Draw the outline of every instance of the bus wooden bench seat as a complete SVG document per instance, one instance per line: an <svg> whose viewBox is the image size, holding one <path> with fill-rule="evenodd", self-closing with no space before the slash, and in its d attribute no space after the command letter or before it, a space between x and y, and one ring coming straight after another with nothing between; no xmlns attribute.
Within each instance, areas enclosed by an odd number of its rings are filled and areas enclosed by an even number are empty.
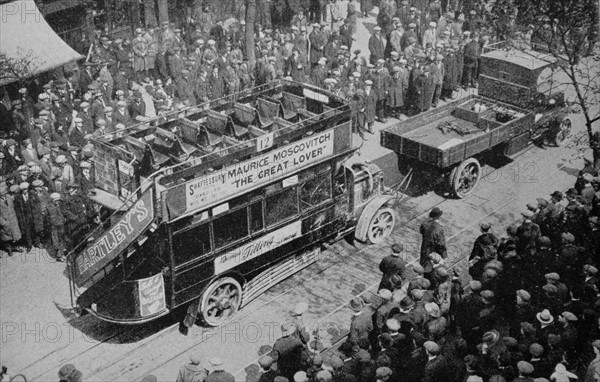
<svg viewBox="0 0 600 382"><path fill-rule="evenodd" d="M177 162L181 162L186 159L181 157L183 156L188 157L196 148L190 145L191 152L188 152L183 146L176 135L168 131L158 127L155 131L155 138L153 144L158 151L168 156Z"/></svg>
<svg viewBox="0 0 600 382"><path fill-rule="evenodd" d="M257 98L257 111L258 115L259 127L264 128L270 127L273 123L275 117L279 117L279 104L274 103L266 100L262 98Z"/></svg>
<svg viewBox="0 0 600 382"><path fill-rule="evenodd" d="M283 118L287 120L292 120L298 116L297 110L302 109L306 109L306 101L304 97L299 96L286 92L282 92L282 98Z"/></svg>
<svg viewBox="0 0 600 382"><path fill-rule="evenodd" d="M234 124L232 119L228 116L220 113L213 110L207 110L207 118L208 128L222 135L229 135L234 137L238 139L244 139L248 133L248 129L242 126Z"/></svg>
<svg viewBox="0 0 600 382"><path fill-rule="evenodd" d="M250 105L238 102L234 102L234 113L233 115L237 123L243 125L241 126L246 126L255 125L255 121L257 114L255 109Z"/></svg>
<svg viewBox="0 0 600 382"><path fill-rule="evenodd" d="M258 137L267 133L267 131L261 129L255 126L251 125L249 127L248 125L248 130L251 136L256 137Z"/></svg>
<svg viewBox="0 0 600 382"><path fill-rule="evenodd" d="M196 123L182 119L183 123L179 126L181 133L181 141L182 145L191 145L204 154L212 152L217 145L221 143L221 138L215 135L214 137L216 141L211 145L209 143L210 139L205 127Z"/></svg>
<svg viewBox="0 0 600 382"><path fill-rule="evenodd" d="M313 113L305 109L298 109L297 112L301 120L313 119L319 115L315 113Z"/></svg>
<svg viewBox="0 0 600 382"><path fill-rule="evenodd" d="M283 118L279 117L275 117L273 126L270 131L275 131L283 129L294 126L295 124Z"/></svg>

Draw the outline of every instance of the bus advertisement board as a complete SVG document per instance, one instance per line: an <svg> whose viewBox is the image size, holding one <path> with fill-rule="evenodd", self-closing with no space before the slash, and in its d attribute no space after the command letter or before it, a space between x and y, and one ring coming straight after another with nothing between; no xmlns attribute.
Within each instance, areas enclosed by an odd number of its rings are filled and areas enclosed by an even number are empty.
<svg viewBox="0 0 600 382"><path fill-rule="evenodd" d="M253 259L271 250L289 242L301 236L301 232L302 222L299 220L288 225L278 229L270 233L250 242L232 251L216 257L214 261L215 275L220 274L245 262Z"/></svg>
<svg viewBox="0 0 600 382"><path fill-rule="evenodd" d="M317 163L333 155L334 151L334 130L330 129L250 159L224 168L209 174L198 177L174 189L174 192L169 191L169 199L171 218L209 206L270 182L275 179ZM180 198L175 196L180 194L181 187L185 187L185 206L181 205Z"/></svg>
<svg viewBox="0 0 600 382"><path fill-rule="evenodd" d="M112 227L91 243L81 252L74 258L75 281L78 286L82 286L89 278L116 257L132 243L136 240L139 236L150 224L154 218L153 197L153 189L149 189Z"/></svg>

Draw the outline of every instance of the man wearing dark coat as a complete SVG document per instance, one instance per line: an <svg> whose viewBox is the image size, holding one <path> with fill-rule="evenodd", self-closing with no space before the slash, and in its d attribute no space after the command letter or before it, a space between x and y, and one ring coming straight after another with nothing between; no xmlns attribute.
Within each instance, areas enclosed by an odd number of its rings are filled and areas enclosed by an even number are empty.
<svg viewBox="0 0 600 382"><path fill-rule="evenodd" d="M297 328L295 324L291 322L282 325L282 337L276 340L273 345L273 349L270 355L273 359L274 362L277 362L278 368L282 375L291 380L293 379L293 375L300 369L301 363L301 358L303 347L301 340L293 335Z"/></svg>
<svg viewBox="0 0 600 382"><path fill-rule="evenodd" d="M373 134L373 127L376 115L377 96L376 95L372 88L373 82L372 80L366 80L365 83L364 106L364 111L365 121L367 125L367 132Z"/></svg>
<svg viewBox="0 0 600 382"><path fill-rule="evenodd" d="M387 256L383 258L379 265L379 270L383 273L381 281L379 285L378 290L384 289L393 290L393 286L390 281L390 278L395 275L400 275L398 276L403 277L406 265L400 256L400 255L403 250L403 246L400 244L392 244L392 254Z"/></svg>
<svg viewBox="0 0 600 382"><path fill-rule="evenodd" d="M382 36L381 27L377 26L374 29L374 33L369 39L368 45L370 53L370 64L376 64L378 60L386 58L384 56L385 50L387 43L386 39Z"/></svg>
<svg viewBox="0 0 600 382"><path fill-rule="evenodd" d="M19 228L27 251L28 252L32 249L35 238L34 216L33 213L31 196L29 193L29 183L23 182L19 184L20 193L15 196L14 203L14 207L19 224Z"/></svg>
<svg viewBox="0 0 600 382"><path fill-rule="evenodd" d="M479 36L477 32L473 34L472 40L465 45L464 50L464 72L465 76L463 79L463 85L471 87L476 87L476 75L478 68L478 61L481 55L481 45L479 42Z"/></svg>
<svg viewBox="0 0 600 382"><path fill-rule="evenodd" d="M434 78L431 74L429 65L425 65L423 68L422 81L422 91L421 89L417 110L419 112L424 112L430 109L432 104L435 88Z"/></svg>
<svg viewBox="0 0 600 382"><path fill-rule="evenodd" d="M454 92L457 88L459 81L460 76L459 73L459 64L453 48L446 49L447 54L444 60L444 76L443 80L441 97L443 101L448 98L454 99Z"/></svg>
<svg viewBox="0 0 600 382"><path fill-rule="evenodd" d="M432 341L428 341L423 344L428 358L427 362L425 366L422 382L448 382L448 372L446 363L444 356L440 355L440 346L436 343Z"/></svg>
<svg viewBox="0 0 600 382"><path fill-rule="evenodd" d="M311 67L316 66L320 58L323 57L324 48L327 42L327 39L325 35L321 30L321 26L317 23L313 24L313 29L314 28L309 37L310 47L310 59Z"/></svg>
<svg viewBox="0 0 600 382"><path fill-rule="evenodd" d="M420 262L423 267L430 261L428 255L433 252L440 254L443 258L447 258L447 251L443 226L437 220L442 216L443 212L438 207L434 207L429 215L429 220L421 224L420 231L422 237L422 241L420 253Z"/></svg>

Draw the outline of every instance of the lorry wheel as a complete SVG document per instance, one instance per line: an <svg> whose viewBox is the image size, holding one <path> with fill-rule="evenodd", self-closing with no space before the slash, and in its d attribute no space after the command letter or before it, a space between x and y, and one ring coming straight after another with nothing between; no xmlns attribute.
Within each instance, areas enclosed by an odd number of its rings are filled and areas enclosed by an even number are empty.
<svg viewBox="0 0 600 382"><path fill-rule="evenodd" d="M561 121L559 125L558 130L554 138L554 143L558 146L562 146L570 135L572 127L572 123L569 117L564 117L562 121Z"/></svg>
<svg viewBox="0 0 600 382"><path fill-rule="evenodd" d="M204 322L210 326L217 326L221 324L235 313L240 307L242 296L242 289L240 283L232 277L224 277L213 282L203 294L198 313L200 313Z"/></svg>
<svg viewBox="0 0 600 382"><path fill-rule="evenodd" d="M456 196L462 199L472 192L476 187L481 176L481 166L477 159L473 158L468 158L453 169L449 177L450 187Z"/></svg>
<svg viewBox="0 0 600 382"><path fill-rule="evenodd" d="M383 207L378 210L370 221L367 233L367 237L369 242L375 244L383 242L391 233L394 227L396 218L393 209L388 207Z"/></svg>

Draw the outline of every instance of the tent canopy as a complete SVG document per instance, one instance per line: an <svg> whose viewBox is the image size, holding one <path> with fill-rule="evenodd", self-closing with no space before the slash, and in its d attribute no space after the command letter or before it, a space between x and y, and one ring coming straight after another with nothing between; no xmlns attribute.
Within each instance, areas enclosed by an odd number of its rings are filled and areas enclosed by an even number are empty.
<svg viewBox="0 0 600 382"><path fill-rule="evenodd" d="M0 70L4 73L0 74L0 86L19 80L19 77L29 77L55 68L82 58L84 57L76 52L59 37L48 24L40 12L33 0L17 0L0 4Z"/></svg>

